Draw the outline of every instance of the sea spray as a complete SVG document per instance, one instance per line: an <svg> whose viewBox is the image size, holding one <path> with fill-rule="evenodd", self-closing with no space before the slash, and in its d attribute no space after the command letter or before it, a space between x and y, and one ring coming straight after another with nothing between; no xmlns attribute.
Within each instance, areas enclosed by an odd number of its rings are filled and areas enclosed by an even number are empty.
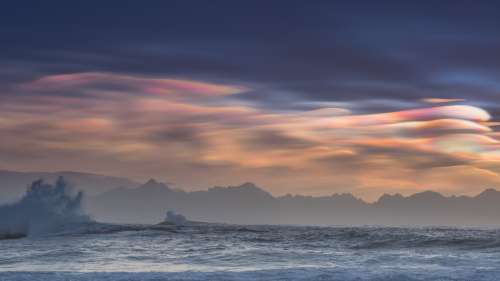
<svg viewBox="0 0 500 281"><path fill-rule="evenodd" d="M174 211L170 210L166 212L166 216L164 223L165 222L181 226L184 225L188 224L189 221L183 215L175 213Z"/></svg>
<svg viewBox="0 0 500 281"><path fill-rule="evenodd" d="M70 188L66 181L60 176L54 184L45 183L42 179L33 182L28 188L25 194L21 200L12 204L0 206L0 238L7 238L37 235L49 233L60 227L71 224L86 222L90 221L89 217L84 214L81 205L83 197L83 193L79 192L75 195L71 195Z"/></svg>

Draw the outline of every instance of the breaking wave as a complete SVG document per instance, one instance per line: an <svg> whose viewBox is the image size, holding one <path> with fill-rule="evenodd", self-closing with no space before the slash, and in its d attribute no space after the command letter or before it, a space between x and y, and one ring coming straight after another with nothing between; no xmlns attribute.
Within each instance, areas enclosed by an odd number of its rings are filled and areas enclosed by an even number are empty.
<svg viewBox="0 0 500 281"><path fill-rule="evenodd" d="M16 238L44 234L52 232L65 225L83 223L91 221L89 217L83 213L82 206L83 193L81 191L72 196L70 187L61 176L54 184L45 183L42 179L33 182L28 188L21 200L16 203L0 206L0 238Z"/></svg>
<svg viewBox="0 0 500 281"><path fill-rule="evenodd" d="M163 222L169 222L176 225L184 225L188 224L188 221L185 216L184 216L180 214L176 214L174 211L170 210L168 212L167 210L165 221Z"/></svg>

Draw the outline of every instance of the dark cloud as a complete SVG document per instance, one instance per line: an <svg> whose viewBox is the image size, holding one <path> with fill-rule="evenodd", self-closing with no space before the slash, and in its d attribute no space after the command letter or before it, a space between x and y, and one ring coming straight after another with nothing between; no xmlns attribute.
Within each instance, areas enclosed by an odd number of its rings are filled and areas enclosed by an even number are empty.
<svg viewBox="0 0 500 281"><path fill-rule="evenodd" d="M192 126L187 125L183 126L180 126L153 131L148 137L148 139L154 142L163 143L174 142L192 145L192 146L197 147L203 147L207 145L203 136L202 135L202 130Z"/></svg>
<svg viewBox="0 0 500 281"><path fill-rule="evenodd" d="M317 145L315 142L311 141L301 138L293 136L288 135L276 130L259 130L251 133L245 138L243 143L249 148L255 149L270 150L276 150L303 149Z"/></svg>
<svg viewBox="0 0 500 281"><path fill-rule="evenodd" d="M397 104L412 102L424 97L459 98L491 104L491 110L496 111L497 98L500 86L464 78L462 82L437 80L436 77L464 73L498 80L500 75L497 51L500 46L498 3L487 1L472 3L465 1L451 1L408 3L393 1L356 1L350 2L318 1L314 3L275 0L240 3L229 1L150 1L146 4L132 1L85 2L76 4L59 1L41 4L34 1L22 1L4 5L0 12L0 33L4 43L0 47L0 66L18 71L0 72L1 88L47 74L99 71L159 76L169 76L243 84L255 89L235 97L265 107L297 109L300 102L385 100L392 101L391 105L353 108L359 112L372 112L397 108Z"/></svg>
<svg viewBox="0 0 500 281"><path fill-rule="evenodd" d="M437 151L429 151L407 147L388 147L366 146L361 146L358 148L362 157L375 157L379 156L392 158L403 166L407 166L411 168L419 170L424 169L430 169L440 167L444 167L464 165L468 164L471 161L458 156Z"/></svg>
<svg viewBox="0 0 500 281"><path fill-rule="evenodd" d="M400 168L407 168L419 171L443 167L460 166L469 164L472 160L454 155L445 153L438 151L431 151L414 148L407 146L393 147L362 145L354 145L351 147L356 153L343 153L319 157L313 160L323 166L338 171L342 171L350 173L359 169L378 170L378 171L387 169L390 166Z"/></svg>

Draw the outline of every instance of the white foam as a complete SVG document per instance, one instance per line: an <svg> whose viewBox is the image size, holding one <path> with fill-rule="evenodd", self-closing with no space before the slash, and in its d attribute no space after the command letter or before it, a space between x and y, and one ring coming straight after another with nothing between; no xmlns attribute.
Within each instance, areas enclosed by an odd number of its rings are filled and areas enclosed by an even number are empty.
<svg viewBox="0 0 500 281"><path fill-rule="evenodd" d="M89 217L84 214L81 207L81 202L83 197L83 193L79 192L75 195L71 195L70 188L61 176L53 185L40 180L33 182L21 200L12 204L0 206L0 237L25 236L43 234L48 233L57 228L63 225L90 221Z"/></svg>

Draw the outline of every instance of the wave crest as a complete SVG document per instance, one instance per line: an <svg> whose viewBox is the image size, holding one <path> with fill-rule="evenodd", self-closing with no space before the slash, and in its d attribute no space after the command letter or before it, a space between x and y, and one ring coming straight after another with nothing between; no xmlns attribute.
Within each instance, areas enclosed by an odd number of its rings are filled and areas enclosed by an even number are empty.
<svg viewBox="0 0 500 281"><path fill-rule="evenodd" d="M22 199L16 203L0 206L0 238L5 237L19 237L31 235L45 234L60 226L72 223L90 222L90 218L82 212L82 205L83 193L79 191L76 195L72 195L70 187L66 181L60 176L54 184L45 183L42 179L33 182L28 188Z"/></svg>

